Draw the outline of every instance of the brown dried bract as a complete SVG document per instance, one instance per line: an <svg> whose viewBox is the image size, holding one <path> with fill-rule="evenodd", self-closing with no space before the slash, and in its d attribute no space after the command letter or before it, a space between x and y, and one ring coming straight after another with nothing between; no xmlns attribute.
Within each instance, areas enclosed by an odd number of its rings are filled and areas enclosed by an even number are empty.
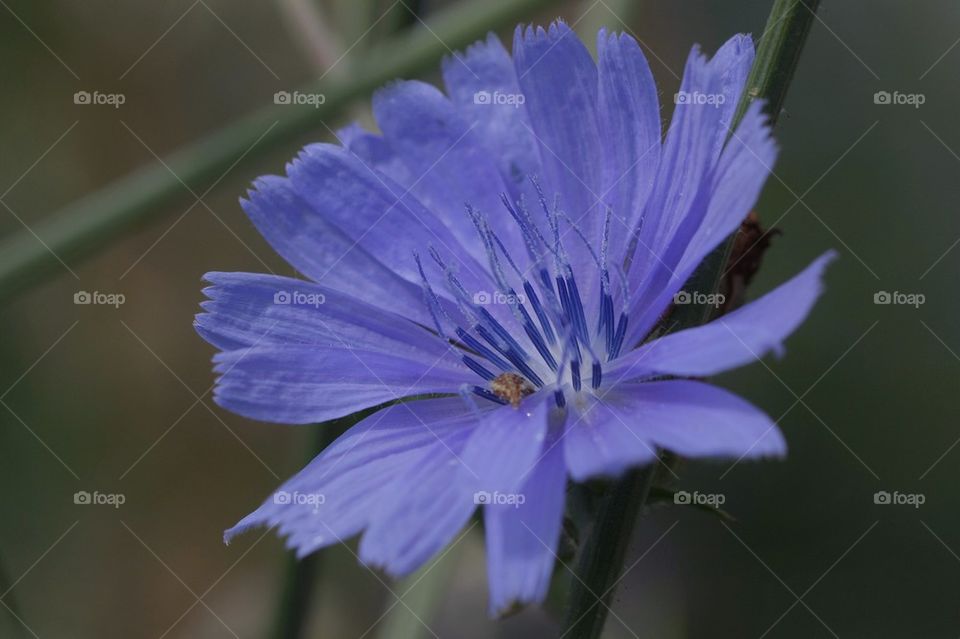
<svg viewBox="0 0 960 639"><path fill-rule="evenodd" d="M746 288L761 266L763 256L770 245L772 237L781 233L778 229L764 230L755 211L751 211L743 221L739 230L735 236L723 284L725 300L722 312L726 313L740 306L744 302Z"/></svg>
<svg viewBox="0 0 960 639"><path fill-rule="evenodd" d="M515 373L508 372L499 375L491 381L490 388L493 393L502 399L509 402L514 408L518 408L522 398L533 393L535 388L523 377Z"/></svg>

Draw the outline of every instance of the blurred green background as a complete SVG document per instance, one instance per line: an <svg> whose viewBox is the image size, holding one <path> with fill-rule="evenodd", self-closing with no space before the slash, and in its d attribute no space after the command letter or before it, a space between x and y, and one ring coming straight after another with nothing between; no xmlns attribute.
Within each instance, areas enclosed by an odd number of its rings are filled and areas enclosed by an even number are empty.
<svg viewBox="0 0 960 639"><path fill-rule="evenodd" d="M779 360L771 359L717 379L779 419L791 447L783 463L690 463L681 472L683 490L723 494L735 524L681 507L656 508L639 525L605 637L955 637L960 635L960 522L957 514L960 473L960 305L958 301L960 132L957 127L960 5L946 0L823 2L776 132L783 152L757 209L764 223L781 229L752 288L753 297L791 275L830 246L842 254L829 273L827 293ZM219 409L204 395L212 382L209 348L191 328L206 270L292 272L259 237L236 203L254 176L277 173L303 143L331 137L321 125L297 141L232 170L198 205L190 195L94 258L65 264L59 274L0 309L0 496L2 500L0 637L267 637L279 592L285 555L281 540L255 531L225 547L220 534L304 463L311 445L311 430L250 422ZM0 156L0 235L19 233L71 201L161 157L324 73L349 75L351 61L396 30L423 29L410 10L427 20L443 3L269 1L133 2L3 0L0 15L3 151ZM768 1L621 2L560 2L529 20L564 18L584 34L603 26L632 31L643 43L660 87L665 120L691 44L712 52L734 32L762 33ZM539 609L497 623L487 619L482 539L474 534L445 556L437 570L448 580L427 625L439 637L540 637L556 633L556 621ZM390 636L379 617L396 599L345 547L321 553L322 579L314 594L308 637ZM74 305L77 291L123 293L122 307ZM124 94L123 106L74 104L75 91ZM74 504L77 490L124 495L122 506ZM874 304L879 291L923 294L921 306ZM874 103L877 91L924 95L922 106ZM874 503L877 490L924 496L920 506ZM369 117L363 100L329 127Z"/></svg>

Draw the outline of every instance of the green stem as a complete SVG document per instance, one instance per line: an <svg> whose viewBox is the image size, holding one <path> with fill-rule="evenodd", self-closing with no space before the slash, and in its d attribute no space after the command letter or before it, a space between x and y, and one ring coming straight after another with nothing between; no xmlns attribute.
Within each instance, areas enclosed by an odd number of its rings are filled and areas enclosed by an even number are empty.
<svg viewBox="0 0 960 639"><path fill-rule="evenodd" d="M572 588L566 616L564 638L595 639L600 636L611 600L620 577L620 571L625 561L632 529L650 492L656 472L656 465L652 464L645 468L633 470L613 484L601 503L593 529L578 561L577 576Z"/></svg>
<svg viewBox="0 0 960 639"><path fill-rule="evenodd" d="M41 221L0 241L0 300L4 300L64 268L60 260L69 264L90 255L124 234L171 211L176 203L194 201L184 183L198 195L231 169L245 165L269 149L294 140L334 117L352 102L395 78L413 76L434 66L451 49L461 49L491 31L521 21L553 0L486 0L482 2L464 2L435 13L428 29L419 25L373 49L351 65L349 77L327 78L302 90L309 93L323 93L326 101L317 108L307 105L276 105L261 109L170 155L164 162L145 167L81 199Z"/></svg>
<svg viewBox="0 0 960 639"><path fill-rule="evenodd" d="M573 583L565 624L564 639L596 639L602 632L609 604L616 586L636 521L643 508L656 474L656 463L643 471L634 471L612 484L590 534L586 540L578 564L578 579ZM781 111L788 87L798 63L801 51L814 19L819 0L775 0L742 98L737 110L732 127L736 126L749 103L756 99L765 99L767 112L773 122ZM691 289L716 291L733 237L711 255L699 269ZM706 308L681 316L680 327L698 325L709 317Z"/></svg>

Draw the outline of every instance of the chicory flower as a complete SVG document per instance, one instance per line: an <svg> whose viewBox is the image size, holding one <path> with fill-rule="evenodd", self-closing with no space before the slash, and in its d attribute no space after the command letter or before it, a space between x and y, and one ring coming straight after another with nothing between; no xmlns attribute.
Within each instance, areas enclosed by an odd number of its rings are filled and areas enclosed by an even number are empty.
<svg viewBox="0 0 960 639"><path fill-rule="evenodd" d="M370 133L355 125L340 132L341 145L311 144L286 168L286 176L262 176L241 206L272 247L310 281L248 273L211 273L197 331L215 347L216 403L251 419L290 424L317 423L384 406L355 425L255 511L225 533L228 539L252 526L273 526L301 556L362 533L358 554L363 562L399 577L417 569L452 541L478 509L483 509L491 613L545 598L563 520L567 482L614 475L655 460L660 448L691 458L783 456L785 440L770 418L742 399L699 380L781 349L783 340L802 322L820 293L829 253L773 292L705 326L661 335L662 320L703 258L735 230L757 200L777 153L759 103L753 102L732 135L729 129L755 53L749 36L734 36L709 60L695 48L688 60L669 129L663 138L657 89L641 48L628 36L599 32L596 63L568 26L557 22L548 28L517 28L512 57L493 35L443 63L445 93L423 82L396 82L374 95L373 112L381 133Z"/></svg>

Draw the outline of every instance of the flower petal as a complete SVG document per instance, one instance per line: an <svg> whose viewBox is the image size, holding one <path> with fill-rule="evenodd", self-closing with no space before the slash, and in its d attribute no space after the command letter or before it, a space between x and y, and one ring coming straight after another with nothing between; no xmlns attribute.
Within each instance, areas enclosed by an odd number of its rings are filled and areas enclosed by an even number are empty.
<svg viewBox="0 0 960 639"><path fill-rule="evenodd" d="M546 452L520 490L523 500L523 504L508 503L487 505L483 511L486 534L488 578L490 593L490 612L495 615L507 612L515 605L542 602L546 596L554 566L562 522L566 488L565 471L561 447L550 441Z"/></svg>
<svg viewBox="0 0 960 639"><path fill-rule="evenodd" d="M424 307L419 289L421 280L414 253L426 254L433 246L458 270L458 276L468 291L491 290L492 281L485 267L470 257L471 252L462 246L442 221L407 190L362 162L357 156L340 147L327 144L315 144L306 147L288 169L290 180L300 197L351 241L351 247L360 248L372 255L402 278L417 285L420 307ZM430 259L424 259L424 267L431 268L435 266ZM373 274L356 280L366 284ZM438 279L442 282L443 275L441 270Z"/></svg>
<svg viewBox="0 0 960 639"><path fill-rule="evenodd" d="M691 209L722 149L754 55L750 36L739 35L732 38L708 61L695 46L689 56L678 96L671 124L666 137L657 183L651 196L640 235L641 245L634 259L637 267L652 266L665 258L666 251Z"/></svg>
<svg viewBox="0 0 960 639"><path fill-rule="evenodd" d="M618 359L604 377L611 383L656 375L709 376L755 361L770 351L780 354L783 349L782 342L803 322L823 290L822 278L825 267L837 256L832 250L818 258L801 273L762 297L729 314L702 326L680 331L650 342Z"/></svg>
<svg viewBox="0 0 960 639"><path fill-rule="evenodd" d="M604 143L602 180L599 194L611 206L614 221L610 238L609 252L619 263L633 232L637 228L656 177L660 156L661 126L657 89L647 61L635 40L626 34L608 34L601 29L597 41L599 89L598 107L601 139Z"/></svg>
<svg viewBox="0 0 960 639"><path fill-rule="evenodd" d="M210 300L201 303L205 312L197 315L195 325L199 333L212 344L225 351L260 345L308 344L336 347L351 346L388 352L431 364L447 352L448 347L443 341L406 318L384 311L336 290L301 280L262 274L238 273L207 273L204 278L213 285L203 290Z"/></svg>
<svg viewBox="0 0 960 639"><path fill-rule="evenodd" d="M358 123L353 123L338 130L336 134L339 141L344 147L359 157L363 162L401 185L411 185L415 179L398 155L395 149L382 136L367 131Z"/></svg>
<svg viewBox="0 0 960 639"><path fill-rule="evenodd" d="M480 133L437 88L421 81L395 82L377 92L373 101L374 114L386 140L405 164L414 181L407 188L446 225L461 244L481 263L486 263L487 257L475 227L465 208L468 204L486 216L492 227L516 259L526 259L526 252L518 227L503 209L499 196L507 190L491 153L481 142Z"/></svg>
<svg viewBox="0 0 960 639"><path fill-rule="evenodd" d="M391 489L381 493L373 509L376 513L361 541L359 555L364 563L381 568L394 577L402 577L417 569L448 544L465 525L476 508L473 492L464 481L459 452L468 432L459 432L454 442L441 441L431 445L421 458L404 472L390 476Z"/></svg>
<svg viewBox="0 0 960 639"><path fill-rule="evenodd" d="M288 546L296 549L299 557L353 536L366 527L377 512L377 500L396 485L394 481L384 481L385 477L398 478L421 461L429 449L441 441L452 447L461 446L472 427L464 418L463 403L459 397L411 402L390 406L364 419L347 431L296 475L285 483L255 511L225 533L226 541L255 526L277 527L279 534L288 537Z"/></svg>
<svg viewBox="0 0 960 639"><path fill-rule="evenodd" d="M604 399L589 394L584 397L585 405L576 407L576 411L569 417L563 443L566 466L571 478L576 481L582 481L599 476L616 477L629 467L647 464L656 458L656 446L646 437L639 435L633 425L637 421L633 416L627 415Z"/></svg>
<svg viewBox="0 0 960 639"><path fill-rule="evenodd" d="M604 396L603 402L627 424L637 436L686 457L721 457L728 458L782 456L786 451L786 444L777 426L769 417L746 401L722 389L705 383L688 380L672 380L667 381L621 384Z"/></svg>
<svg viewBox="0 0 960 639"><path fill-rule="evenodd" d="M295 345L283 346L276 345L255 347L220 353L214 356L215 372L220 375L214 393L216 404L248 418L277 423L302 424L322 422L404 397L432 393L457 393L461 385L474 380L476 376L451 354L428 368L421 362L383 352L354 348Z"/></svg>
<svg viewBox="0 0 960 639"><path fill-rule="evenodd" d="M551 392L539 392L523 400L518 409L510 405L505 405L484 414L467 445L463 455L464 466L478 491L511 493L525 481L537 462L543 449L553 402Z"/></svg>
<svg viewBox="0 0 960 639"><path fill-rule="evenodd" d="M513 200L517 200L522 193L531 195L529 177L541 174L539 152L532 132L525 99L521 92L513 62L498 38L491 32L486 40L472 44L464 54L454 54L443 61L443 79L451 99L471 125L495 162Z"/></svg>
<svg viewBox="0 0 960 639"><path fill-rule="evenodd" d="M322 212L315 209L296 193L289 180L276 176L262 176L254 182L255 189L250 191L246 200L241 200L241 206L270 245L296 269L316 282L350 293L356 297L385 309L399 313L426 324L431 322L429 313L424 303L419 286L400 277L364 247L360 246L336 227Z"/></svg>
<svg viewBox="0 0 960 639"><path fill-rule="evenodd" d="M735 133L722 153L710 185L694 207L701 212L689 216L684 225L697 227L691 234L683 230L678 232L665 260L634 301L632 317L633 327L629 334L627 343L634 343L643 337L706 256L724 240L737 230L743 220L756 203L775 162L777 150L760 103L755 102L749 106Z"/></svg>
<svg viewBox="0 0 960 639"><path fill-rule="evenodd" d="M754 55L752 42L748 36L738 35L731 39L708 61L695 46L689 57L664 146L657 179L644 211L642 224L636 237L636 249L628 258L628 289L634 292L630 305L631 321L626 343L633 344L644 337L665 309L673 292L665 290L674 286L678 289L686 279L678 269L686 248L701 227L716 186L714 179L718 162ZM737 224L750 212L748 208L738 213Z"/></svg>
<svg viewBox="0 0 960 639"><path fill-rule="evenodd" d="M603 157L598 112L598 72L589 52L573 31L565 23L557 21L546 30L541 27L515 30L513 51L515 67L541 157L543 187L548 204L552 207L555 195L559 195L559 207L582 231L593 249L598 247L604 212L600 194L602 166L598 159ZM568 239L564 243L575 273L581 275L591 273L594 263L589 251L576 234L564 232ZM584 302L590 307L596 298L596 289L592 287L584 290Z"/></svg>

